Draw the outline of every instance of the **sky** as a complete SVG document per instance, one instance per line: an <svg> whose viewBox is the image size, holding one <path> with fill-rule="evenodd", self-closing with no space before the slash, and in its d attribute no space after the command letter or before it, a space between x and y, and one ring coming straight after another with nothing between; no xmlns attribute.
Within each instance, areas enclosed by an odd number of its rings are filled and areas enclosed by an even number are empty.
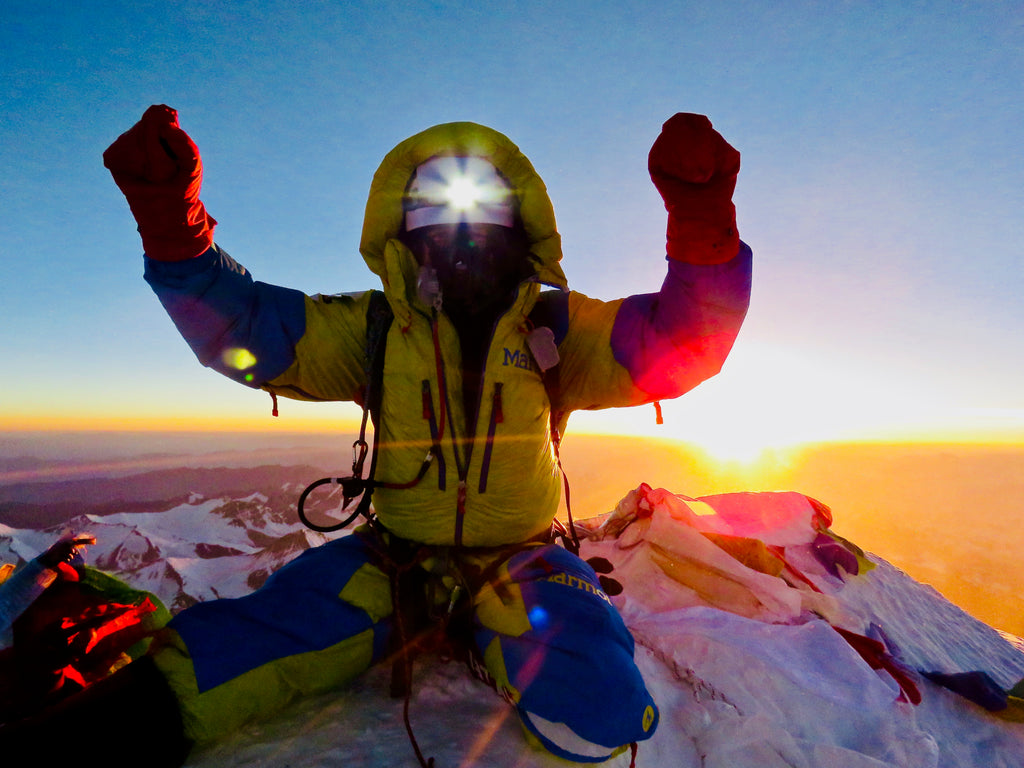
<svg viewBox="0 0 1024 768"><path fill-rule="evenodd" d="M0 30L0 343L4 373L0 391L0 429L207 427L247 429L325 429L358 415L351 405L284 403L274 421L268 395L238 386L199 366L142 279L141 244L127 205L102 165L101 152L154 102L172 105L204 156L206 207L219 222L216 241L259 279L319 294L377 287L357 251L366 193L377 163L398 141L435 123L467 119L497 128L520 145L547 183L563 238L564 269L573 288L603 300L657 289L664 273L664 208L646 172L646 155L664 120L679 111L705 113L744 158L735 197L740 233L755 251L754 294L745 326L723 373L664 408L665 424L656 426L653 408L574 416L569 428L677 437L734 456L804 441L851 439L1024 440L1024 273L1024 99L1024 16L1016 2L513 2L146 2L11 2Z"/></svg>

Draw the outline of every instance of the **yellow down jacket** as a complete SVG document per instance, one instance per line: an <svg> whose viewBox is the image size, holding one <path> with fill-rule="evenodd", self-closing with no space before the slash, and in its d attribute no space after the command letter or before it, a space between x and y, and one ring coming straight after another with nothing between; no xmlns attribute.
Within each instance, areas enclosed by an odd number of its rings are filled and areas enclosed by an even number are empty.
<svg viewBox="0 0 1024 768"><path fill-rule="evenodd" d="M541 372L527 343L531 313L543 285L567 293L560 239L547 189L527 158L503 135L484 126L463 122L438 125L403 141L383 159L369 190L360 249L369 268L379 276L394 317L387 336L376 479L384 484L373 493L374 507L382 523L398 536L432 545L492 546L526 541L547 531L558 507L561 483L549 428L550 403ZM691 267L687 277L667 280L660 293L606 302L568 291L567 327L560 336L556 412L632 405L678 395L718 371L738 331L749 297L749 250L743 245L737 266ZM402 223L402 195L415 168L430 157L448 154L486 156L513 185L531 246L532 276L520 284L515 302L496 322L486 357L478 414L464 412L459 338L448 317L417 299L417 262L397 237ZM359 400L366 382L365 357L369 293L311 297L271 287L274 298L233 303L267 308L299 301L301 322L225 321L223 334L201 329L196 302L217 302L216 295L254 289L246 271L216 247L202 257L219 263L214 283L245 282L251 286L219 289L189 287L175 271L201 268L147 262L147 278L203 363L218 368L223 346L233 344L251 350L254 358L286 360L271 376L247 375L245 381L279 395L314 400ZM432 446L435 455L424 477L412 483ZM684 320L666 323L665 315L687 308ZM250 328L246 340L227 340L240 327ZM203 296L180 301L171 295L176 290ZM210 326L228 312L210 310ZM624 302L632 302L627 317L618 317Z"/></svg>

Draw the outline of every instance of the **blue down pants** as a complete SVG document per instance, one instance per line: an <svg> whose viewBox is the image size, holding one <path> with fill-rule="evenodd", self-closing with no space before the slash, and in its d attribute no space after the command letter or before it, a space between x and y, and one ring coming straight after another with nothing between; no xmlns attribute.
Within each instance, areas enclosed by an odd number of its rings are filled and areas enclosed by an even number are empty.
<svg viewBox="0 0 1024 768"><path fill-rule="evenodd" d="M366 537L356 533L307 551L272 575L261 588L248 596L196 604L175 617L155 660L179 698L187 735L199 743L219 738L246 722L277 712L298 696L319 693L342 686L388 654L395 626L389 577ZM512 550L459 556L461 570L487 576L474 584L469 611L473 666L515 707L525 729L553 754L578 762L601 762L625 745L651 737L657 725L658 711L633 660L634 641L590 566L565 549L548 543Z"/></svg>

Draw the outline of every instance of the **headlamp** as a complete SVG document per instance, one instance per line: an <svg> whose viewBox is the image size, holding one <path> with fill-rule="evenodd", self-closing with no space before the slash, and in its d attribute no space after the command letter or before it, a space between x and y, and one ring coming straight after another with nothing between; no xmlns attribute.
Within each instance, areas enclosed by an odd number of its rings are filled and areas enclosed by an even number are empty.
<svg viewBox="0 0 1024 768"><path fill-rule="evenodd" d="M515 203L512 187L490 162L481 157L458 157L446 156L432 158L417 168L407 190L404 202L406 227L408 231L435 224L482 223L512 227L515 219Z"/></svg>

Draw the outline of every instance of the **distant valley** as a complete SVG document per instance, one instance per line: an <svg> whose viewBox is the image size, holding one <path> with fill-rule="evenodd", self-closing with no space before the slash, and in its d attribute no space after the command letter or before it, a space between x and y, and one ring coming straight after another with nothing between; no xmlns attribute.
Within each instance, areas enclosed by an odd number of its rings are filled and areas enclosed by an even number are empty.
<svg viewBox="0 0 1024 768"><path fill-rule="evenodd" d="M0 485L0 523L17 528L45 528L83 514L102 516L126 512L158 512L184 502L194 495L210 498L247 496L257 492L276 497L289 492L294 502L305 485L323 476L324 470L306 465L294 466L263 465L257 467L179 468L147 472L118 478L89 478Z"/></svg>

